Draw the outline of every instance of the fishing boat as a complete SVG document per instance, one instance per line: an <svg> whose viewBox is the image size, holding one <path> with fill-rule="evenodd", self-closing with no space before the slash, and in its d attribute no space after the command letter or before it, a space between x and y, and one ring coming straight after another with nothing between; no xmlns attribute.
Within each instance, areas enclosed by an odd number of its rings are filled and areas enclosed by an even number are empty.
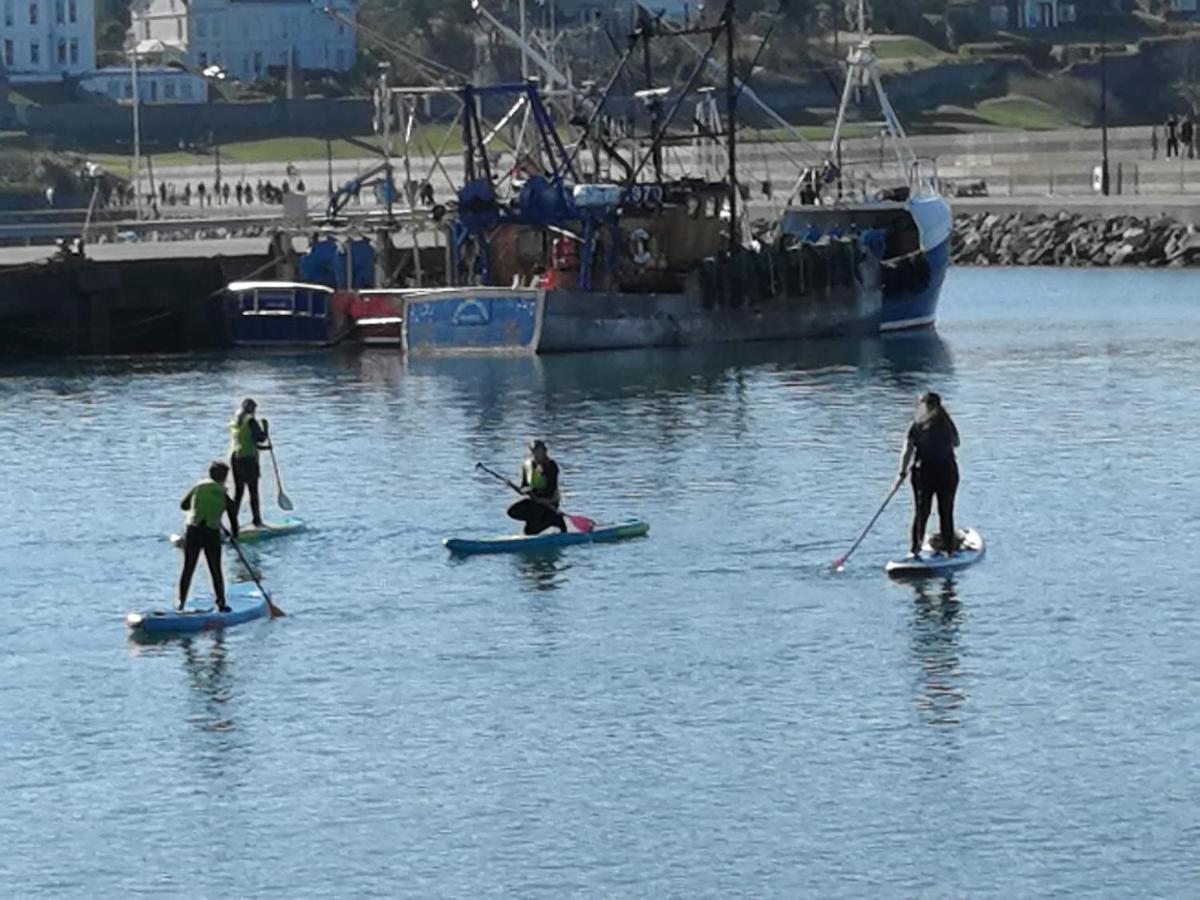
<svg viewBox="0 0 1200 900"><path fill-rule="evenodd" d="M346 337L352 325L347 312L351 294L320 284L285 281L234 281L226 287L223 301L229 342L235 346L268 347L318 347L336 344Z"/></svg>
<svg viewBox="0 0 1200 900"><path fill-rule="evenodd" d="M795 241L819 241L823 235L872 230L881 235L882 303L879 330L888 332L934 325L942 285L950 263L950 242L953 222L950 206L941 193L934 163L917 158L882 85L872 41L865 25L864 0L859 0L858 11L860 40L849 52L846 78L828 154L822 166L803 170L788 200L801 201L785 210L780 223L781 232ZM869 86L875 94L883 120L883 128L895 156L894 170L871 164L846 165L842 159L842 136L853 94L863 86ZM891 183L872 188L888 177Z"/></svg>

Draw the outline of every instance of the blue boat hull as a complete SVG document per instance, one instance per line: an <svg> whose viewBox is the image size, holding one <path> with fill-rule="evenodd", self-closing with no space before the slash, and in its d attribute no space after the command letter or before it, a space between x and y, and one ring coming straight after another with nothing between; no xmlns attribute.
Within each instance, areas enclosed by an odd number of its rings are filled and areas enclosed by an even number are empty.
<svg viewBox="0 0 1200 900"><path fill-rule="evenodd" d="M220 614L215 608L196 608L182 612L160 609L131 613L126 618L126 625L138 636L187 634L221 630L261 618L268 614L268 605L262 594L254 586L236 585L227 590L227 603L232 611Z"/></svg>
<svg viewBox="0 0 1200 900"><path fill-rule="evenodd" d="M934 324L941 290L950 262L950 241L948 239L923 254L927 275L920 273L914 277L905 273L885 274L883 285L881 332L924 327Z"/></svg>
<svg viewBox="0 0 1200 900"><path fill-rule="evenodd" d="M518 535L484 539L446 539L443 543L448 551L456 555L540 552L578 544L609 543L644 536L649 532L649 524L636 520L630 520L616 525L599 526L589 533L573 532L544 534L533 536Z"/></svg>

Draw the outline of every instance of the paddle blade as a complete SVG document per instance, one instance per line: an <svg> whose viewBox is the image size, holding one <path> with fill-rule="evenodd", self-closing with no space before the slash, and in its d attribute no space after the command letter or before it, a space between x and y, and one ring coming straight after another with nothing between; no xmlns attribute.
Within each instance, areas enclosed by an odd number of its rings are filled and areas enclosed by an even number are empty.
<svg viewBox="0 0 1200 900"><path fill-rule="evenodd" d="M582 516L566 515L565 517L572 525L576 530L582 533L590 533L595 529L596 525L595 521L589 518Z"/></svg>
<svg viewBox="0 0 1200 900"><path fill-rule="evenodd" d="M277 495L277 506L284 511L291 512L294 508L293 504L288 495L280 489Z"/></svg>

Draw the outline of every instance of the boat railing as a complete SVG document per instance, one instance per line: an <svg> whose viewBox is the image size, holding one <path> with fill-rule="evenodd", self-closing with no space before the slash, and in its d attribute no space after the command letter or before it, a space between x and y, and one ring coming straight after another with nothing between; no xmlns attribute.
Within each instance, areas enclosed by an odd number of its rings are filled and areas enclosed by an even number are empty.
<svg viewBox="0 0 1200 900"><path fill-rule="evenodd" d="M240 293L238 301L239 314L243 316L258 316L293 317L323 319L328 317L329 309L329 298L324 292L299 289L273 288L256 288Z"/></svg>

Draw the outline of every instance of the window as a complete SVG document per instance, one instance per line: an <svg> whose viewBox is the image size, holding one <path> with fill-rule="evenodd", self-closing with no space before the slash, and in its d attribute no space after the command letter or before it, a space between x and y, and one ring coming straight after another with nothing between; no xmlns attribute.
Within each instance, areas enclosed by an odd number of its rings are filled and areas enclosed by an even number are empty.
<svg viewBox="0 0 1200 900"><path fill-rule="evenodd" d="M72 38L70 41L70 61L72 65L78 65L80 61L79 49L79 43L78 39Z"/></svg>
<svg viewBox="0 0 1200 900"><path fill-rule="evenodd" d="M38 8L36 0L31 2L29 8L29 24L34 25L38 24Z"/></svg>
<svg viewBox="0 0 1200 900"><path fill-rule="evenodd" d="M30 46L30 65L40 65L40 46L38 41L31 41Z"/></svg>
<svg viewBox="0 0 1200 900"><path fill-rule="evenodd" d="M15 63L14 56L14 48L12 40L8 39L4 39L4 64L8 67L13 67Z"/></svg>
<svg viewBox="0 0 1200 900"><path fill-rule="evenodd" d="M68 7L68 18L70 23L76 23L78 19L78 9L77 0L69 0Z"/></svg>
<svg viewBox="0 0 1200 900"><path fill-rule="evenodd" d="M65 5L64 0L55 0L55 15L57 24L65 24Z"/></svg>
<svg viewBox="0 0 1200 900"><path fill-rule="evenodd" d="M56 56L57 62L60 66L66 65L67 57L67 47L65 39L58 39L56 47L57 52Z"/></svg>

